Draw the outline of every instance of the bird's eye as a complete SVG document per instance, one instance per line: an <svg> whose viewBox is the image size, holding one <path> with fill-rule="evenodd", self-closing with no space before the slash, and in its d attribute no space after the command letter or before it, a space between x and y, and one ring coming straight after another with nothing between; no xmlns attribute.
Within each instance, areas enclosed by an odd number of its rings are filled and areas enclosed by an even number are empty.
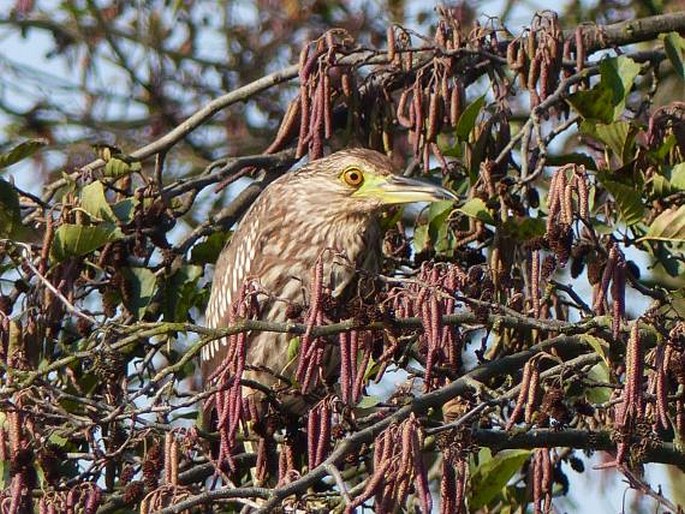
<svg viewBox="0 0 685 514"><path fill-rule="evenodd" d="M361 170L355 167L352 167L347 169L343 172L342 177L343 181L348 185L353 187L357 187L361 185L364 179L363 172L362 174Z"/></svg>

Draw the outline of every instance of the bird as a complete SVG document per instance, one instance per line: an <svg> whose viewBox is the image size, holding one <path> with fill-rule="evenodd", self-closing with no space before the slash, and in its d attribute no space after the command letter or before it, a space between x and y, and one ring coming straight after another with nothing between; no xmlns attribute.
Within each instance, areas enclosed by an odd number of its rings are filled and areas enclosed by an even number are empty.
<svg viewBox="0 0 685 514"><path fill-rule="evenodd" d="M266 187L241 219L217 260L205 317L208 328L225 328L230 322L231 306L239 299L242 288L249 282L258 293L258 319L271 322L287 322L295 306L305 308L310 304L314 269L321 262L322 284L332 298L343 300L351 294L361 273L374 274L380 270L382 234L379 219L383 210L393 205L456 199L454 194L441 186L395 174L392 159L378 151L361 148L348 148L310 162L281 176ZM289 386L297 366L297 359L288 356L289 343L293 335L256 331L248 334L245 349L245 366L241 378L256 382L273 391ZM231 338L224 337L210 342L201 349L201 369L205 386L220 372L230 348ZM265 403L264 392L244 387L242 396L251 398L259 405ZM308 407L301 405L291 409L299 416Z"/></svg>

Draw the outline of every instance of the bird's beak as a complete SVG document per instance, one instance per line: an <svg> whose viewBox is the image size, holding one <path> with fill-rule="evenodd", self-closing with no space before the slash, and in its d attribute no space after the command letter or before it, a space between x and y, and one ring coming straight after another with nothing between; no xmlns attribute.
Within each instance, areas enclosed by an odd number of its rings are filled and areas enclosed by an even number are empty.
<svg viewBox="0 0 685 514"><path fill-rule="evenodd" d="M457 198L453 193L442 187L420 180L394 175L389 176L378 176L374 177L370 180L367 179L361 188L356 192L354 196L378 198L384 205L399 204L417 202L431 202L443 200L456 200Z"/></svg>

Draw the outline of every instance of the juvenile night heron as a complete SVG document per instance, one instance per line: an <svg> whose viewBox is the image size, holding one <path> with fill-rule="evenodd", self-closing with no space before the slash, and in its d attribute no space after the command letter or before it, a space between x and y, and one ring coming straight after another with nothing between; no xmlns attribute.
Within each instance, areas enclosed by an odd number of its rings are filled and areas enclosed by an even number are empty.
<svg viewBox="0 0 685 514"><path fill-rule="evenodd" d="M312 272L319 258L323 259L324 285L333 298L345 299L356 282L355 277L361 269L374 273L379 270L381 237L377 214L386 206L414 202L454 199L454 195L443 188L420 181L393 175L391 159L382 154L368 149L347 149L310 163L277 179L266 188L247 212L218 258L206 315L206 323L211 329L228 325L229 310L247 280L259 285L260 319L275 322L286 322L288 307L293 305L308 306L312 280ZM256 381L273 390L284 384L278 377L293 378L297 364L297 358L289 360L287 349L292 335L260 332L250 334L247 344L244 378ZM228 353L228 339L213 340L201 350L202 370L205 380L214 375ZM248 389L247 395L261 394Z"/></svg>

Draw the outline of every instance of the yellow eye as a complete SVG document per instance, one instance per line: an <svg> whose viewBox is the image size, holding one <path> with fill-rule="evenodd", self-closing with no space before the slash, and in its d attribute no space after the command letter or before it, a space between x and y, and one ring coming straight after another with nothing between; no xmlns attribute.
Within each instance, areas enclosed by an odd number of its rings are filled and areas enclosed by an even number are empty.
<svg viewBox="0 0 685 514"><path fill-rule="evenodd" d="M358 168L354 167L350 167L342 173L342 178L344 182L348 185L352 187L357 187L361 185L364 181L364 177L362 171Z"/></svg>

